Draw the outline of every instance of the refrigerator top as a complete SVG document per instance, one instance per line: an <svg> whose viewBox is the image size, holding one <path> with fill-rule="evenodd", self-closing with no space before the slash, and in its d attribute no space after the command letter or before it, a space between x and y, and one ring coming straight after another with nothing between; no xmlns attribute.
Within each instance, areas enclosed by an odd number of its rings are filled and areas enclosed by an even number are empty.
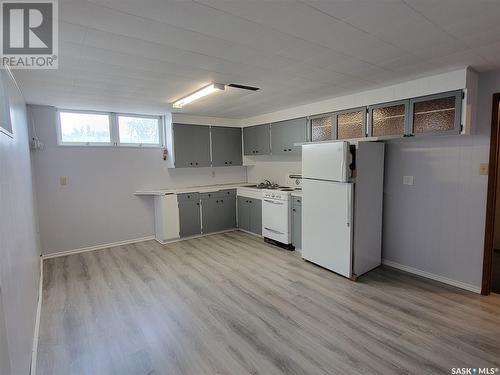
<svg viewBox="0 0 500 375"><path fill-rule="evenodd" d="M349 175L350 154L349 149L349 143L345 141L340 142L308 144L302 146L302 175L303 179L312 179L332 181L343 182L347 182Z"/></svg>

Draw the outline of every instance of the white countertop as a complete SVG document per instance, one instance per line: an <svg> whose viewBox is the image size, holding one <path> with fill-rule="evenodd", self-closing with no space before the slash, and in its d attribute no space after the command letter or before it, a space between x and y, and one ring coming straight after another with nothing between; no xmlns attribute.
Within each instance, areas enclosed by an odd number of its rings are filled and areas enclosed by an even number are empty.
<svg viewBox="0 0 500 375"><path fill-rule="evenodd" d="M244 189L259 190L254 188L245 188L246 184L247 185L251 185L251 183L245 183L244 182L240 183L226 184L214 185L196 186L186 187L174 189L167 189L145 190L139 190L135 192L135 195L148 195L157 196L175 194L181 193L196 192L201 192L199 193L208 192L229 189L244 188Z"/></svg>

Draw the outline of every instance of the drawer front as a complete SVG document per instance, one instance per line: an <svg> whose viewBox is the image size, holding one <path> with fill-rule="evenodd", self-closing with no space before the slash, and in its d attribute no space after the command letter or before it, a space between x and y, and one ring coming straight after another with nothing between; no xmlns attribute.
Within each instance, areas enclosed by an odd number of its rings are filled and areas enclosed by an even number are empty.
<svg viewBox="0 0 500 375"><path fill-rule="evenodd" d="M212 192L200 193L200 198L203 199L209 199L214 198L218 196L218 191L214 191Z"/></svg>
<svg viewBox="0 0 500 375"><path fill-rule="evenodd" d="M198 201L200 198L200 194L197 192L194 192L190 193L185 193L177 194L177 197L178 201L187 201L185 200L192 201Z"/></svg>
<svg viewBox="0 0 500 375"><path fill-rule="evenodd" d="M226 190L221 190L217 192L217 197L232 197L236 196L236 189L224 189Z"/></svg>

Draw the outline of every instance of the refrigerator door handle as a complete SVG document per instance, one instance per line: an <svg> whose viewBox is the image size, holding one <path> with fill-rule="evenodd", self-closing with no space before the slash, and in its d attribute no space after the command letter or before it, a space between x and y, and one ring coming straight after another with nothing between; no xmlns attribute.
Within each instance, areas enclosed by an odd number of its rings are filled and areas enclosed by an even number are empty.
<svg viewBox="0 0 500 375"><path fill-rule="evenodd" d="M348 196L347 205L347 227L349 227L351 226L352 218L352 191L349 191Z"/></svg>

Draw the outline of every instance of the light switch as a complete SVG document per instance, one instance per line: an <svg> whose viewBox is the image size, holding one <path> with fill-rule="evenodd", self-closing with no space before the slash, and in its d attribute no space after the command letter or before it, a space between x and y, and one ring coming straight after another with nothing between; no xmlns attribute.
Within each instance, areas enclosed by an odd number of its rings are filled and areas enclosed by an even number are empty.
<svg viewBox="0 0 500 375"><path fill-rule="evenodd" d="M62 186L66 186L67 184L67 177L65 176L61 176L60 179L60 185Z"/></svg>
<svg viewBox="0 0 500 375"><path fill-rule="evenodd" d="M479 173L481 175L488 175L489 171L489 164L487 163L482 163L480 164Z"/></svg>
<svg viewBox="0 0 500 375"><path fill-rule="evenodd" d="M412 176L403 176L403 184L406 185L413 185L414 181L414 177Z"/></svg>

